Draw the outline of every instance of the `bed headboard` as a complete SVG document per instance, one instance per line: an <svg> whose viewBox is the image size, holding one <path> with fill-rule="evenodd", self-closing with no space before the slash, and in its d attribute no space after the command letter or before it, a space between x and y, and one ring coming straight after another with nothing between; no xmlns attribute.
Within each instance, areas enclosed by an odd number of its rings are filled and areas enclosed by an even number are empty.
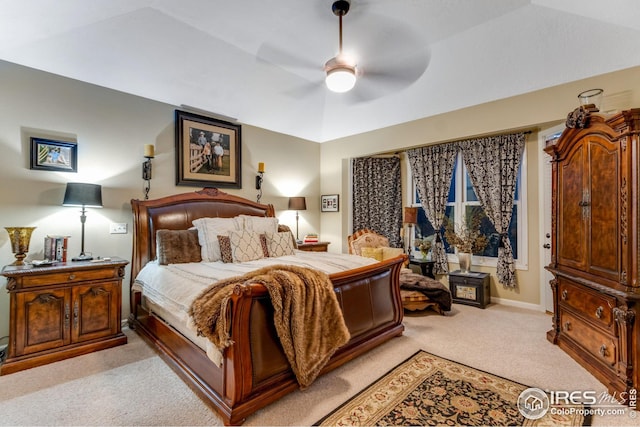
<svg viewBox="0 0 640 427"><path fill-rule="evenodd" d="M133 250L131 266L131 285L139 272L148 261L155 259L156 245L156 232L161 229L182 230L190 228L194 219L205 217L233 217L241 214L259 216L274 217L276 213L272 204L266 205L226 193L214 188L205 188L199 191L178 194L152 200L145 200L131 199L133 214Z"/></svg>

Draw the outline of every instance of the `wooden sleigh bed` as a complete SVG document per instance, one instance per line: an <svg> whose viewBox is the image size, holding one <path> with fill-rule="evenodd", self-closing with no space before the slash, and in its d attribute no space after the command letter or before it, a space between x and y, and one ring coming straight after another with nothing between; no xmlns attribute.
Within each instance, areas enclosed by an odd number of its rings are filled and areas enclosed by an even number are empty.
<svg viewBox="0 0 640 427"><path fill-rule="evenodd" d="M145 307L143 294L134 285L136 277L146 263L156 258L156 231L161 230L185 230L191 227L193 219L211 217L230 218L241 214L273 218L275 214L273 206L261 204L213 189L204 189L200 191L169 196L154 200L131 200L134 219L133 250L131 274L131 305L130 326L155 347L167 364L202 398L219 413L226 425L240 425L247 416L299 387L287 362L273 325L273 310L266 288L258 283L236 286L231 300L230 311L231 338L234 344L224 350L221 367L214 364L203 350ZM399 277L404 257L399 257L368 266L330 275L351 338L349 342L337 350L322 371L327 372L353 359L384 342L403 333L403 309L400 296Z"/></svg>

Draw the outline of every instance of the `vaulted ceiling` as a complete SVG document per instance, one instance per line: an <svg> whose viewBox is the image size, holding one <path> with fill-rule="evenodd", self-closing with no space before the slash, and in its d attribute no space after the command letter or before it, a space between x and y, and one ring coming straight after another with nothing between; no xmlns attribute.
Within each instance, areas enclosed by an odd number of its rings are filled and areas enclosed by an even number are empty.
<svg viewBox="0 0 640 427"><path fill-rule="evenodd" d="M247 124L318 142L339 138L630 67L640 65L640 3L636 0L369 0L351 0L351 10L343 19L344 51L355 59L361 74L353 91L343 94L330 93L324 85L324 63L338 52L338 19L331 11L332 0L0 0L0 59L171 104L192 107Z"/></svg>

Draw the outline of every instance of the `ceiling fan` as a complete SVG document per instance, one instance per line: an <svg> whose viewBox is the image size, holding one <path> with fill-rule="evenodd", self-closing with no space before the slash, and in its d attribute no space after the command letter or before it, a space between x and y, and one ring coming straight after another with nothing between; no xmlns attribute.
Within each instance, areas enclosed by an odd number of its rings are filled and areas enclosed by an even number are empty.
<svg viewBox="0 0 640 427"><path fill-rule="evenodd" d="M342 32L342 23L343 17L348 13L350 6L350 2L346 0L335 0L332 6L332 10L335 15L339 17L339 54L327 61L324 68L326 73L326 77L325 82L330 91L340 93L347 92L353 88L356 82L356 65L348 58L343 53Z"/></svg>
<svg viewBox="0 0 640 427"><path fill-rule="evenodd" d="M330 9L339 20L339 48L337 54L321 66L313 56L313 50L292 49L287 43L262 43L256 57L262 62L274 67L272 71L286 72L286 75L304 76L305 83L291 85L281 92L297 99L316 92L324 87L328 93L338 92L344 96L334 98L336 102L359 103L390 95L407 87L420 78L427 68L429 61L429 48L417 30L388 14L376 14L373 7L363 7L374 3L358 3L359 7L356 14L349 21L349 38L348 49L343 50L343 18L351 10L351 14L356 13L351 0L334 0ZM353 57L357 57L357 62L348 54L353 52ZM295 40L298 44L303 40Z"/></svg>

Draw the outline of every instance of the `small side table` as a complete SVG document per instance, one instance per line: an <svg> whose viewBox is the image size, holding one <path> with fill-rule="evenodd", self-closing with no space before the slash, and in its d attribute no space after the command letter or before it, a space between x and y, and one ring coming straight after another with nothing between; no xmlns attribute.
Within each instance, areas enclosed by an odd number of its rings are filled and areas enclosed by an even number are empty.
<svg viewBox="0 0 640 427"><path fill-rule="evenodd" d="M420 267L422 275L428 277L435 279L435 274L434 276L433 269L436 261L432 261L424 259L409 257L409 264L416 265Z"/></svg>
<svg viewBox="0 0 640 427"><path fill-rule="evenodd" d="M298 243L298 249L303 251L322 252L327 252L328 250L328 246L331 242L318 242L316 243Z"/></svg>
<svg viewBox="0 0 640 427"><path fill-rule="evenodd" d="M490 277L489 273L477 272L471 272L463 273L459 270L449 273L449 285L453 302L475 306L484 309L490 301Z"/></svg>

